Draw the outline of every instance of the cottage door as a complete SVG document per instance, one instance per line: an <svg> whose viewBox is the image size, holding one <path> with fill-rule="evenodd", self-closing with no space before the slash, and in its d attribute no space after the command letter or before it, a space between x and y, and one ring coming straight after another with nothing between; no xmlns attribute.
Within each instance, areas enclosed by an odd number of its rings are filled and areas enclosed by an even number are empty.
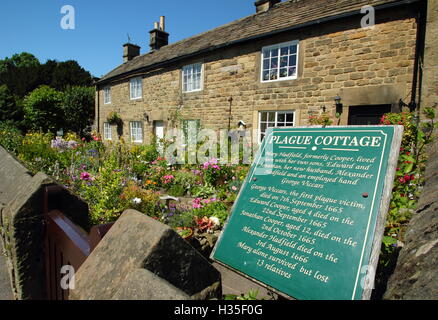
<svg viewBox="0 0 438 320"><path fill-rule="evenodd" d="M162 155L164 149L163 145L164 133L164 122L162 121L154 121L154 134L157 140L157 144L158 150Z"/></svg>

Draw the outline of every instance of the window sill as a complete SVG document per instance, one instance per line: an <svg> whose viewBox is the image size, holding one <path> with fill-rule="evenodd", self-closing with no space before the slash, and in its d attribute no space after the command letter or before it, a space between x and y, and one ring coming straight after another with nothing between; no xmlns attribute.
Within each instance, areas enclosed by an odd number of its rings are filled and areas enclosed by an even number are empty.
<svg viewBox="0 0 438 320"><path fill-rule="evenodd" d="M189 94L200 93L204 90L202 89L198 89L200 90L186 91L182 91L183 94Z"/></svg>
<svg viewBox="0 0 438 320"><path fill-rule="evenodd" d="M298 78L280 80L264 81L260 81L259 79L258 85L260 88L271 87L280 87L297 85L299 82L301 78L297 77Z"/></svg>

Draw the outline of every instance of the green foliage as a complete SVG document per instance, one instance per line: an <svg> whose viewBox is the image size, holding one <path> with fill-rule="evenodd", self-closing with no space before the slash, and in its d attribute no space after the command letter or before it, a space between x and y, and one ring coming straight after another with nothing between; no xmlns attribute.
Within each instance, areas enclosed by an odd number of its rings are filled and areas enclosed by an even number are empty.
<svg viewBox="0 0 438 320"><path fill-rule="evenodd" d="M63 62L57 62L53 70L52 69L51 79L50 83L46 83L57 90L62 91L66 90L69 86L73 86L88 87L93 85L93 79L90 73L83 69L75 60L70 60Z"/></svg>
<svg viewBox="0 0 438 320"><path fill-rule="evenodd" d="M45 125L41 118L45 117L39 110L44 106L34 106L29 109L29 101L27 105L26 122L22 121L24 116L25 98L42 86L52 87L57 91L67 91L66 102L64 98L56 97L55 102L50 99L42 102L47 103L48 115L53 115L55 111L59 116L54 119L50 118L45 122L50 123L57 119L55 131L61 128L61 120L65 114L65 130L73 130L80 133L83 128L90 124L93 118L94 106L94 90L85 88L79 89L68 89L73 86L92 87L94 78L75 61L58 62L53 60L48 60L45 64L41 64L37 58L29 53L24 52L0 61L0 121L10 120L15 122L23 131L38 130L51 130L55 125ZM61 100L67 112L59 111ZM55 109L51 108L54 104L58 105ZM71 129L67 124L72 123ZM38 123L33 123L34 118ZM50 98L54 98L53 94Z"/></svg>
<svg viewBox="0 0 438 320"><path fill-rule="evenodd" d="M12 121L18 123L22 119L23 115L22 107L16 103L15 98L11 91L9 89L7 85L0 85L0 122L8 121Z"/></svg>
<svg viewBox="0 0 438 320"><path fill-rule="evenodd" d="M28 93L37 88L40 83L40 63L36 57L28 53L24 52L22 53L13 55L11 58L5 58L4 60L0 60L0 85L7 84L12 94L18 97L23 97Z"/></svg>
<svg viewBox="0 0 438 320"><path fill-rule="evenodd" d="M126 174L123 170L119 169L118 163L114 156L103 161L103 162L95 176L91 175L89 179L82 178L80 193L83 198L88 202L90 210L90 221L92 225L96 225L115 221L121 214L126 207L126 203L120 200L120 196L123 191L126 178Z"/></svg>
<svg viewBox="0 0 438 320"><path fill-rule="evenodd" d="M118 113L114 111L111 111L107 118L108 123L112 125L122 125L123 123L123 121Z"/></svg>
<svg viewBox="0 0 438 320"><path fill-rule="evenodd" d="M13 123L7 122L0 122L0 145L4 147L7 150L15 154L17 154L20 147L21 147L22 143L23 137L20 131L15 127Z"/></svg>
<svg viewBox="0 0 438 320"><path fill-rule="evenodd" d="M41 171L51 174L59 170L58 152L51 148L51 140L53 139L53 135L49 133L45 134L40 132L29 133L23 138L21 146L18 149L18 155L19 159L25 162L29 170L34 173Z"/></svg>
<svg viewBox="0 0 438 320"><path fill-rule="evenodd" d="M160 198L158 193L151 190L144 189L140 187L133 181L129 181L127 185L124 189L120 197L123 203L124 209L134 209L139 211L151 217L161 218L161 211L159 206L159 202Z"/></svg>
<svg viewBox="0 0 438 320"><path fill-rule="evenodd" d="M189 210L187 211L177 212L168 218L167 224L171 227L174 228L180 227L189 228L194 228L195 226L195 211L193 210Z"/></svg>
<svg viewBox="0 0 438 320"><path fill-rule="evenodd" d="M170 194L176 196L182 196L185 194L189 193L193 186L199 185L200 181L200 177L193 174L193 172L180 170L173 173L174 179L172 187L168 190ZM173 193L169 191L172 189ZM174 193L179 193L177 194L172 194ZM178 192L174 192L177 191L178 189Z"/></svg>
<svg viewBox="0 0 438 320"><path fill-rule="evenodd" d="M194 209L194 215L200 217L217 217L222 225L224 224L227 219L230 212L227 206L223 203L219 201L214 201L205 205L201 208Z"/></svg>
<svg viewBox="0 0 438 320"><path fill-rule="evenodd" d="M405 229L412 216L416 209L418 201L424 182L424 171L427 158L424 147L432 141L432 131L434 127L435 111L431 108L425 108L424 113L427 121L420 125L417 122L413 113L395 113L385 114L381 120L381 124L388 125L404 125L404 131L393 189L393 193L390 206L382 249L381 264L386 267L391 259L391 255L396 251L398 241L403 242Z"/></svg>
<svg viewBox="0 0 438 320"><path fill-rule="evenodd" d="M80 135L84 134L87 128L91 126L94 117L95 92L93 87L85 87L73 86L66 89L63 96L62 112L64 121L63 127L64 131L71 131Z"/></svg>
<svg viewBox="0 0 438 320"><path fill-rule="evenodd" d="M63 127L64 123L64 114L61 105L63 101L63 94L47 86L41 86L30 93L24 100L24 108L25 120L29 128L34 131L55 132Z"/></svg>
<svg viewBox="0 0 438 320"><path fill-rule="evenodd" d="M195 185L191 190L191 195L196 198L201 198L205 199L215 194L216 193L216 189L213 187L209 185Z"/></svg>
<svg viewBox="0 0 438 320"><path fill-rule="evenodd" d="M258 298L259 292L257 289L251 289L248 293L244 294L241 294L240 296L232 294L229 294L224 296L224 300L265 300L262 298Z"/></svg>
<svg viewBox="0 0 438 320"><path fill-rule="evenodd" d="M315 115L309 116L309 124L314 125L316 125L329 126L333 124L333 122L328 115L329 114L324 113L319 116L313 116Z"/></svg>

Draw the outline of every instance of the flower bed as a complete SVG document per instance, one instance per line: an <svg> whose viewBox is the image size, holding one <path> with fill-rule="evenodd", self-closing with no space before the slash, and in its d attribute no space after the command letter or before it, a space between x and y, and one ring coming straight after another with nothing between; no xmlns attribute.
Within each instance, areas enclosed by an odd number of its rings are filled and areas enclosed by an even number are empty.
<svg viewBox="0 0 438 320"><path fill-rule="evenodd" d="M9 149L34 173L41 171L45 172L89 204L89 217L91 226L113 222L128 208L135 209L178 230L192 230L193 238L202 239L206 237L213 238L221 230L248 170L248 166L221 165L215 158L201 165L168 165L166 159L160 157L156 147L152 145L138 146L131 146L121 142L104 144L96 133L88 141L73 134L68 134L63 138L55 138L51 134L29 133L23 136L18 131L0 137L0 144L3 140L14 147ZM164 195L169 195L180 198L180 201L164 201L159 198ZM204 249L212 249L214 242L207 248L203 242Z"/></svg>

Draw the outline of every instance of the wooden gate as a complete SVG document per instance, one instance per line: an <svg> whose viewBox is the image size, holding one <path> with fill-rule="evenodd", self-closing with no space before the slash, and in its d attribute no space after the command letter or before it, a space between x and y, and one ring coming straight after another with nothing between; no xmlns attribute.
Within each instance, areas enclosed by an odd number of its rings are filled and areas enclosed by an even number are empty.
<svg viewBox="0 0 438 320"><path fill-rule="evenodd" d="M113 224L109 224L93 227L89 235L76 225L59 210L53 210L48 212L50 198L50 194L55 195L61 186L48 186L45 188L44 201L45 216L44 214L45 227L44 248L47 297L48 300L68 300L69 288L68 290L69 281L84 262L103 237L109 230Z"/></svg>
<svg viewBox="0 0 438 320"><path fill-rule="evenodd" d="M61 288L61 281L63 276L73 276L69 273L73 270L60 270L65 266L72 266L74 271L78 270L90 253L90 246L88 236L84 233L59 211L55 210L48 213L45 218L46 225L45 248L46 277L47 293L48 300L68 300L68 287ZM68 284L68 280L62 282Z"/></svg>

